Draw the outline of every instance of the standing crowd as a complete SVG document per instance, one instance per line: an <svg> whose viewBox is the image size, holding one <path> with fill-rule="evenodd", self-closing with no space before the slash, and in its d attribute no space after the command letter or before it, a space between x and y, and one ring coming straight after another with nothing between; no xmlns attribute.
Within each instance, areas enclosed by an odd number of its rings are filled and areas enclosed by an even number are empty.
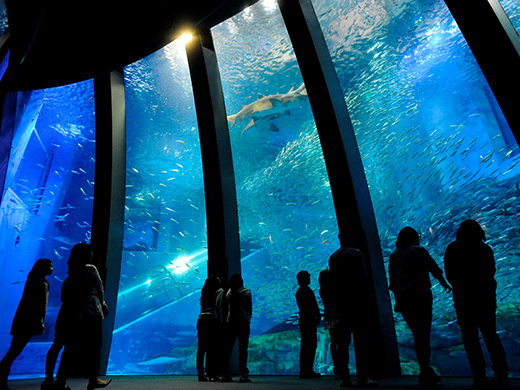
<svg viewBox="0 0 520 390"><path fill-rule="evenodd" d="M442 270L424 247L420 246L420 236L414 228L406 227L399 232L395 248L389 259L389 288L395 296L395 311L400 313L413 334L414 345L420 369L419 386L427 390L440 383L441 377L430 367L433 294L431 290L430 273L447 292L453 292L453 300L464 346L473 377L472 390L509 389L508 366L504 349L496 329L496 265L492 249L485 242L485 232L475 220L466 220L461 224L455 241L448 245L444 258L445 279ZM329 257L329 268L319 273L320 296L324 306L324 322L330 336L330 351L336 377L341 379L340 387L354 387L349 370L349 345L354 340L357 377L355 385L359 387L378 387L376 367L376 343L379 321L372 285L360 247L360 236L355 230L342 230L339 235L340 247ZM102 338L101 324L108 311L104 298L104 288L89 244L79 243L73 247L68 264L69 274L63 285L61 293L62 304L56 321L54 341L47 354L45 379L41 390L67 390L66 380L71 377L89 378L88 390L105 387L112 381L98 379ZM252 311L252 296L239 274L233 274L229 280L229 289L225 292L215 274L208 277L201 291L200 312L197 323L198 350L196 356L196 365L199 381L231 382L230 361L235 344L238 339L238 366L241 382L251 382L247 361ZM11 332L13 336L10 349L0 363L0 390L8 390L7 381L12 364L34 335L43 334L50 286L45 278L53 272L52 261L40 258L34 265L28 276L22 297L14 318ZM310 287L311 275L305 270L297 274L298 288L296 295L301 336L300 361L300 378L305 379L321 377L313 369L317 344L317 329L322 317L315 295ZM491 383L486 376L486 365L479 338L481 334L490 355L495 376ZM59 352L64 349L55 381L53 375Z"/></svg>

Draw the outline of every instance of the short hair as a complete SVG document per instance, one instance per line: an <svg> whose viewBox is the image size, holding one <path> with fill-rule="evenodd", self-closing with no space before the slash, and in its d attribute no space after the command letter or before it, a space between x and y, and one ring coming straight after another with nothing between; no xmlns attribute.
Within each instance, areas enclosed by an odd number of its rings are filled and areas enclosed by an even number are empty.
<svg viewBox="0 0 520 390"><path fill-rule="evenodd" d="M301 271L296 275L298 283L302 283L302 282L307 280L310 279L310 273L306 271Z"/></svg>
<svg viewBox="0 0 520 390"><path fill-rule="evenodd" d="M420 244L420 240L419 235L416 230L411 227L408 226L400 230L396 243L396 247L399 248L405 248L414 245L418 245Z"/></svg>
<svg viewBox="0 0 520 390"><path fill-rule="evenodd" d="M468 220L463 221L458 229L456 239L459 240L480 240L484 241L486 240L484 231L480 225L477 221L470 219L466 219Z"/></svg>

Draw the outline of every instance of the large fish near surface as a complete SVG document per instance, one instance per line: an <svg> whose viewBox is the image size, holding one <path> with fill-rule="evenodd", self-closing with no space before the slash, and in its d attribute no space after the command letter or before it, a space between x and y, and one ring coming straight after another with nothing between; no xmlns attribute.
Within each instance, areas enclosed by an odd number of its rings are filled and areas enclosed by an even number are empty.
<svg viewBox="0 0 520 390"><path fill-rule="evenodd" d="M227 117L228 121L234 126L237 120L241 122L247 117L252 118L246 126L242 132L242 134L247 130L255 125L255 121L259 121L261 119L269 121L285 115L289 115L290 109L298 106L302 100L307 100L307 93L304 83L300 87L295 90L293 86L286 94L278 94L266 96L260 95L258 99L252 103L241 107L243 108L238 113Z"/></svg>

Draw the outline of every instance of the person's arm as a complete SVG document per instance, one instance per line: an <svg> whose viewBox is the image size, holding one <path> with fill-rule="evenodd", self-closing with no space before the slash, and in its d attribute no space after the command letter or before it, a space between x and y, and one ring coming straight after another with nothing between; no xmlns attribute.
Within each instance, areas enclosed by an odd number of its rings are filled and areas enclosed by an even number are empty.
<svg viewBox="0 0 520 390"><path fill-rule="evenodd" d="M443 271L442 270L431 256L426 249L424 249L425 253L427 256L426 258L428 270L432 275L435 279L437 279L446 292L449 293L452 291L452 287L448 284L443 275Z"/></svg>

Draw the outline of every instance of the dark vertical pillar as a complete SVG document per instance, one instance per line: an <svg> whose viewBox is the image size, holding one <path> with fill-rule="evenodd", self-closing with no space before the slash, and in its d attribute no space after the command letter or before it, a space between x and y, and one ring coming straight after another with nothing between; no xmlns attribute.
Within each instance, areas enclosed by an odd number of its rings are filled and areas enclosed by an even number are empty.
<svg viewBox="0 0 520 390"><path fill-rule="evenodd" d="M279 0L279 5L299 63L313 112L325 159L340 231L351 228L363 233L360 248L364 253L368 270L374 283L380 324L380 334L374 336L378 348L373 354L375 363L381 357L378 362L379 370L382 375L400 375L399 359L392 312L378 233L369 192L354 132L344 100L344 96L316 15L310 0Z"/></svg>
<svg viewBox="0 0 520 390"><path fill-rule="evenodd" d="M103 320L103 342L100 375L106 373L114 323L121 264L124 217L126 166L126 137L124 83L122 72L114 72L94 79L95 95L96 125L96 164L92 232L92 244L94 253L98 261L100 273L105 283L105 300L111 313Z"/></svg>
<svg viewBox="0 0 520 390"><path fill-rule="evenodd" d="M518 109L518 100L514 92L520 90L520 38L497 0L444 0L458 25L479 65L486 78L518 143L520 143L520 115Z"/></svg>
<svg viewBox="0 0 520 390"><path fill-rule="evenodd" d="M209 31L205 31L186 44L186 48L190 71L196 109L201 146L207 216L208 252L208 274L216 274L226 284L231 274L241 272L237 207L234 174L229 136L223 94L218 66L212 39Z"/></svg>
<svg viewBox="0 0 520 390"><path fill-rule="evenodd" d="M6 71L0 80L0 116L1 120L0 129L0 201L3 194L4 185L7 171L7 167L9 159L12 139L14 133L17 98L17 94L13 92L9 94L9 80L12 68ZM10 33L8 29L0 38L0 62L5 61L6 57L10 45L9 41Z"/></svg>

